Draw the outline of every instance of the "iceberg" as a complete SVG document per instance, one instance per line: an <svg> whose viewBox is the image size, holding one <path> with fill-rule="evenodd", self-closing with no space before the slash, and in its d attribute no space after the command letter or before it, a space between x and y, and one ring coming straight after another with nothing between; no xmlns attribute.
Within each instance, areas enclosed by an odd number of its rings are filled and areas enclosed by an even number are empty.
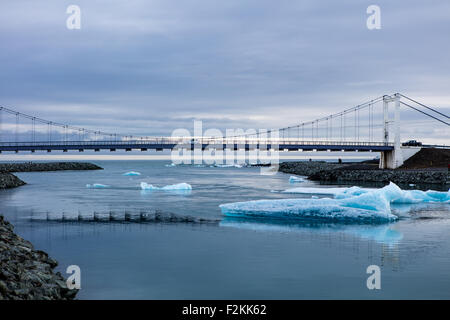
<svg viewBox="0 0 450 320"><path fill-rule="evenodd" d="M138 176L142 174L140 173L135 171L131 171L126 173L122 174L125 176Z"/></svg>
<svg viewBox="0 0 450 320"><path fill-rule="evenodd" d="M290 176L289 181L289 183L293 184L296 183L300 183L305 181L304 178L299 177L295 176Z"/></svg>
<svg viewBox="0 0 450 320"><path fill-rule="evenodd" d="M98 189L109 188L110 186L102 184L94 183L96 184L86 184L86 188L93 188Z"/></svg>
<svg viewBox="0 0 450 320"><path fill-rule="evenodd" d="M295 188L302 191L296 193L322 194L332 194L335 198L309 199L293 199L261 200L224 204L220 205L221 210L224 215L232 217L291 219L300 219L309 218L344 221L387 222L396 220L399 218L391 212L391 204L410 204L430 202L450 203L450 192L441 192L430 190L425 192L418 190L402 190L392 182L381 189L365 189L357 187L345 188Z"/></svg>
<svg viewBox="0 0 450 320"><path fill-rule="evenodd" d="M350 198L370 193L382 193L384 197L389 200L390 203L401 204L413 204L425 202L437 202L450 203L450 190L447 192L443 192L431 190L426 191L416 190L402 190L395 184L391 182L390 184L380 189L368 188L362 188L354 186L349 188L302 188L302 187L287 189L281 193L303 194L330 195L337 199L343 199Z"/></svg>
<svg viewBox="0 0 450 320"><path fill-rule="evenodd" d="M377 192L382 193L385 198L391 203L396 204L406 204L429 203L450 203L450 190L446 192L443 192L431 190L426 191L416 190L403 190L395 184L391 182L390 184L380 189L375 189L375 191L372 189L365 189L357 187L349 188L343 192L336 194L335 197L337 199L341 199L350 198L356 195L360 195L365 194L372 192Z"/></svg>
<svg viewBox="0 0 450 320"><path fill-rule="evenodd" d="M192 186L189 184L185 183L181 183L172 185L168 185L163 187L157 187L152 185L145 182L141 182L140 185L142 190L160 190L167 191L192 190Z"/></svg>
<svg viewBox="0 0 450 320"><path fill-rule="evenodd" d="M219 205L224 216L235 217L261 218L280 219L310 219L346 221L383 222L395 221L398 218L390 212L389 202L374 194L371 198L361 199L294 199L260 200L225 204Z"/></svg>

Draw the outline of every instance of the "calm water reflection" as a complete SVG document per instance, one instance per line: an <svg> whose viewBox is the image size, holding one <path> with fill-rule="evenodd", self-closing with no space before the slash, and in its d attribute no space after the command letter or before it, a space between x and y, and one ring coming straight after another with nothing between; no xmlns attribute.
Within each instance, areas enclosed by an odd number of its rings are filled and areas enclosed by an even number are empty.
<svg viewBox="0 0 450 320"><path fill-rule="evenodd" d="M248 298L258 299L347 298L450 298L450 210L448 204L435 204L407 206L396 206L395 210L402 218L394 223L378 225L345 224L304 221L276 221L246 220L226 218L217 224L193 224L110 221L83 222L71 221L75 217L89 217L114 214L118 220L127 213L134 214L159 211L213 219L222 219L218 205L227 202L302 197L270 192L293 187L288 183L289 175L261 176L257 168L222 168L164 167L165 161L96 161L106 170L91 172L22 173L18 175L29 184L19 189L0 191L0 210L16 227L16 231L35 244L37 248L47 251L60 262L59 271L64 272L67 265L78 264L82 271L82 288L79 299L128 298L132 299L199 298L215 299ZM160 192L141 192L138 184L142 181L159 186L184 182L191 184L193 189L191 193ZM369 291L366 287L366 267L377 263L382 269L382 291ZM86 184L101 183L112 187L107 189L87 189ZM142 172L142 176L128 177L121 175L130 170Z"/></svg>

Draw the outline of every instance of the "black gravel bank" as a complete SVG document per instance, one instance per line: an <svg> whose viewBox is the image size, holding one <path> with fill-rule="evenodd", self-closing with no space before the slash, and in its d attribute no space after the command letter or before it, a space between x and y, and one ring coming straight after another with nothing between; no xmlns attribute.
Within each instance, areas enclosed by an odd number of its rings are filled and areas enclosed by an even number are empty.
<svg viewBox="0 0 450 320"><path fill-rule="evenodd" d="M387 183L391 181L398 184L437 184L444 185L450 182L448 170L443 168L417 169L406 170L402 169L391 170L387 169L378 169L378 164L362 163L349 163L343 164L320 162L285 162L280 164L279 169L281 172L307 176L309 180L327 182L380 182Z"/></svg>
<svg viewBox="0 0 450 320"><path fill-rule="evenodd" d="M23 185L26 184L25 182L20 179L16 176L10 173L4 172L0 172L0 189L15 188Z"/></svg>
<svg viewBox="0 0 450 320"><path fill-rule="evenodd" d="M13 226L0 215L0 300L67 300L74 299L78 291L68 289L65 280L59 272L55 273L52 271L57 265L57 261L48 256L45 252L34 249L32 244L14 233Z"/></svg>
<svg viewBox="0 0 450 320"><path fill-rule="evenodd" d="M73 170L99 170L104 169L96 165L91 163L77 162L58 162L40 163L27 162L23 163L0 163L0 189L15 188L24 185L26 183L10 172L32 172L36 171L39 172L50 171Z"/></svg>
<svg viewBox="0 0 450 320"><path fill-rule="evenodd" d="M447 167L450 162L450 150L444 149L424 148L415 155L407 160L403 166L394 170L378 168L378 161L367 161L351 163L330 163L318 161L302 162L285 162L280 164L279 169L281 172L307 176L311 180L327 182L374 182L387 183L391 181L398 184L432 184L447 185L450 181Z"/></svg>
<svg viewBox="0 0 450 320"><path fill-rule="evenodd" d="M22 163L0 163L0 172L22 172L45 171L49 171L72 170L99 170L104 169L94 164L82 162L53 162L43 163L27 162Z"/></svg>
<svg viewBox="0 0 450 320"><path fill-rule="evenodd" d="M308 179L318 181L341 182L353 182L357 181L370 182L383 182L387 183L391 181L398 184L436 184L445 185L450 181L447 170L369 170L347 170L344 168L334 170L326 170L318 172L308 177Z"/></svg>

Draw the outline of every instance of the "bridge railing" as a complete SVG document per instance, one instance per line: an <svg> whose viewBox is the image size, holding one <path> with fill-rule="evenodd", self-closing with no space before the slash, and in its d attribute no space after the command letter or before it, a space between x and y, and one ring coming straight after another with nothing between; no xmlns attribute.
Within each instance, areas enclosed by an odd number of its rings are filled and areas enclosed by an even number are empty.
<svg viewBox="0 0 450 320"><path fill-rule="evenodd" d="M38 141L4 142L0 142L0 147L30 147L34 146L38 147L49 146L47 147L76 146L126 146L133 145L137 146L142 145L182 145L191 144L214 145L226 144L245 145L264 145L268 144L273 145L301 145L310 146L315 145L324 146L328 145L339 146L393 146L393 143L378 142L348 141L299 140L291 138L283 139L257 139L203 138L165 137L156 137L151 138L128 140L122 140L74 141Z"/></svg>

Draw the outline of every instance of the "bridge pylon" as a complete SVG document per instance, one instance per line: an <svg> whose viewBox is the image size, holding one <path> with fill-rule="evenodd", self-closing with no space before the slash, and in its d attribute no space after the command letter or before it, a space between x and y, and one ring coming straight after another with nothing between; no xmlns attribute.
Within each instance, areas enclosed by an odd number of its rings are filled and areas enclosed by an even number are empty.
<svg viewBox="0 0 450 320"><path fill-rule="evenodd" d="M379 167L382 169L395 169L399 167L403 164L403 156L401 148L400 125L400 95L401 94L397 93L391 96L387 95L383 96L383 116L384 122L383 129L383 142L387 145L389 142L389 132L390 128L389 124L392 124L391 128L393 129L394 133L394 149L391 151L387 151L381 152L380 163ZM389 106L392 101L394 104L394 119L392 120L389 119Z"/></svg>

